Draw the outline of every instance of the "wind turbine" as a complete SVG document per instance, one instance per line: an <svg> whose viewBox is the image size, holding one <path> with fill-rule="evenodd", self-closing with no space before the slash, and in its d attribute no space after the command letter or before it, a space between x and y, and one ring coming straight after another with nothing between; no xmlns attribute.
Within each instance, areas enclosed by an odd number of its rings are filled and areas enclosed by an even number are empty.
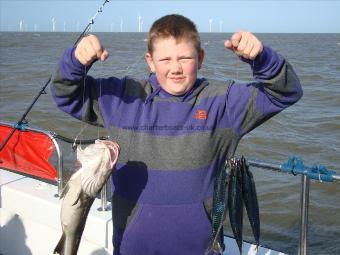
<svg viewBox="0 0 340 255"><path fill-rule="evenodd" d="M24 21L20 20L19 25L19 31L22 32L23 32L23 22Z"/></svg>
<svg viewBox="0 0 340 255"><path fill-rule="evenodd" d="M142 18L139 14L138 17L138 32L141 32L141 30Z"/></svg>
<svg viewBox="0 0 340 255"><path fill-rule="evenodd" d="M52 20L52 32L55 32L56 24L56 20L53 16L51 22Z"/></svg>
<svg viewBox="0 0 340 255"><path fill-rule="evenodd" d="M210 18L209 21L209 32L212 32L212 25L213 19Z"/></svg>
<svg viewBox="0 0 340 255"><path fill-rule="evenodd" d="M123 20L121 16L120 21L120 32L123 32Z"/></svg>

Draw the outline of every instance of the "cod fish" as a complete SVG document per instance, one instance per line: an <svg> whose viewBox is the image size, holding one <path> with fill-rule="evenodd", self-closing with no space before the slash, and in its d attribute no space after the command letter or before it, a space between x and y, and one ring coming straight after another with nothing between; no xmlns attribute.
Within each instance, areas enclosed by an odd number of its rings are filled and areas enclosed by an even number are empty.
<svg viewBox="0 0 340 255"><path fill-rule="evenodd" d="M85 149L77 148L77 164L79 164L79 170L74 173L66 185L61 195L62 200L61 209L61 223L63 232L59 241L54 250L54 254L67 255L76 255L78 250L81 238L85 225L87 216L97 194L102 188L111 174L116 163L119 153L119 147L117 143L107 140L96 140L94 144L89 145Z"/></svg>

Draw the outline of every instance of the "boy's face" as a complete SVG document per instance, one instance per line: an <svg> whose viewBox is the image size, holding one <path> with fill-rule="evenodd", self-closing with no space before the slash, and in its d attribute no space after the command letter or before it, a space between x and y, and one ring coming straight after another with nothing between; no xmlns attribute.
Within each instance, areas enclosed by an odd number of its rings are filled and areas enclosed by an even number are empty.
<svg viewBox="0 0 340 255"><path fill-rule="evenodd" d="M204 56L204 51L197 52L193 42L184 39L177 42L172 36L168 38L161 38L156 40L153 45L154 49L152 53L146 53L146 60L152 72L156 74L158 80L162 88L167 92L173 95L182 95L192 88L197 78L197 73L201 66Z"/></svg>

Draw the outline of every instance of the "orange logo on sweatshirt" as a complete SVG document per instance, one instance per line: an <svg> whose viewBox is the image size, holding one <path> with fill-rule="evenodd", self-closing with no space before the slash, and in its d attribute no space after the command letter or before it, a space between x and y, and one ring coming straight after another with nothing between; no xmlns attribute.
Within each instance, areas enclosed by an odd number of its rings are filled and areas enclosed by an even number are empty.
<svg viewBox="0 0 340 255"><path fill-rule="evenodd" d="M199 110L201 109L197 110L195 114L195 118L198 120L206 120L208 116L207 111L205 110Z"/></svg>

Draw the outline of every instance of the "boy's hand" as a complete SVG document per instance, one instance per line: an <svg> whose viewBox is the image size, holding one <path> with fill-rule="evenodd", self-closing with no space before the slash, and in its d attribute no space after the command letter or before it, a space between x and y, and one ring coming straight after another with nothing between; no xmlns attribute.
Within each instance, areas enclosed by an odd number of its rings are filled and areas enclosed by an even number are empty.
<svg viewBox="0 0 340 255"><path fill-rule="evenodd" d="M224 46L225 44L225 47L233 51L239 56L241 56L247 59L249 59L254 60L257 56L259 54L263 51L263 47L262 43L256 36L249 32L242 31L238 32L237 32L232 35L231 39L225 41Z"/></svg>
<svg viewBox="0 0 340 255"><path fill-rule="evenodd" d="M95 36L91 34L87 36L81 39L81 40L77 45L75 52L75 56L78 60L78 61L84 65L89 65L94 61L98 59L102 61L104 61L108 58L109 54L108 53L103 47L99 39Z"/></svg>

